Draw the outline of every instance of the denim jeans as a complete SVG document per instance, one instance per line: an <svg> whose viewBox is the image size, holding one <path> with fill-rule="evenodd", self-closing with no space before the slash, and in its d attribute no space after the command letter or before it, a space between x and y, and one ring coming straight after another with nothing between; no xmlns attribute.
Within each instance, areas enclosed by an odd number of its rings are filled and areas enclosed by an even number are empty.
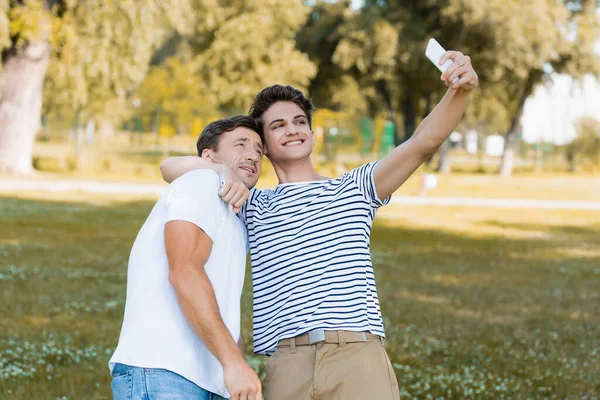
<svg viewBox="0 0 600 400"><path fill-rule="evenodd" d="M224 398L213 393L207 391L181 376L173 372L163 369L134 367L117 363L113 368L111 388L114 400L224 400Z"/></svg>

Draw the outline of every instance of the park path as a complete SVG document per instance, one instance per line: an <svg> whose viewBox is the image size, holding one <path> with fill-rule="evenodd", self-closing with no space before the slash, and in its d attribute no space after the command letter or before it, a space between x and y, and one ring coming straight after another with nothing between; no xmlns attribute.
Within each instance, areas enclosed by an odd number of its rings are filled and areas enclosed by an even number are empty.
<svg viewBox="0 0 600 400"><path fill-rule="evenodd" d="M394 205L429 205L452 206L484 207L493 208L524 208L566 210L581 210L600 211L600 202L515 199L483 198L455 197L437 197L394 195L390 203ZM166 184L147 184L103 182L80 180L45 180L16 180L10 179L0 182L0 192L44 191L53 192L59 192L80 191L92 193L119 194L147 194L160 195L166 189Z"/></svg>

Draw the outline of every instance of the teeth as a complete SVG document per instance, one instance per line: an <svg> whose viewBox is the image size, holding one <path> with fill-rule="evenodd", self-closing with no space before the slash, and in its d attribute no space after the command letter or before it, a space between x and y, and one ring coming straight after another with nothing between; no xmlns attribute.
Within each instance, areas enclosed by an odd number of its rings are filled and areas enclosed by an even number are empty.
<svg viewBox="0 0 600 400"><path fill-rule="evenodd" d="M302 144L302 141L298 141L300 140L297 141L289 142L284 145L287 146L291 146L295 145Z"/></svg>

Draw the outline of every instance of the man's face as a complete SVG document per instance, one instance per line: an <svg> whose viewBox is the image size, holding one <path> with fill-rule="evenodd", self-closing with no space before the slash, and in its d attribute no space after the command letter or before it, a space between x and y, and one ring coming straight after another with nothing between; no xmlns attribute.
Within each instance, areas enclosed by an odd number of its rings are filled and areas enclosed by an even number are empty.
<svg viewBox="0 0 600 400"><path fill-rule="evenodd" d="M268 150L268 157L273 161L291 161L303 159L309 157L312 151L313 143L313 133L310 128L306 114L299 106L292 102L285 102L281 101L275 103L263 114L262 118L264 123L265 143Z"/></svg>
<svg viewBox="0 0 600 400"><path fill-rule="evenodd" d="M243 127L238 127L232 131L224 133L220 138L218 147L218 151L204 150L202 156L209 155L214 162L222 163L230 167L240 178L245 183L248 188L254 187L258 180L262 165L262 157L264 153L263 144L259 135L253 130Z"/></svg>

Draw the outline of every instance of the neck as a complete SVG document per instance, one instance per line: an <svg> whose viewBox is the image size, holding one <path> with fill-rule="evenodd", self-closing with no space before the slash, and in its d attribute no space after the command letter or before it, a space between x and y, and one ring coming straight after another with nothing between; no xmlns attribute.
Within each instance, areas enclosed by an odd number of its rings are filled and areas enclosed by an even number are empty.
<svg viewBox="0 0 600 400"><path fill-rule="evenodd" d="M316 173L312 164L311 157L304 158L306 159L287 161L275 161L271 160L271 162L278 178L279 184L304 182L328 179Z"/></svg>

